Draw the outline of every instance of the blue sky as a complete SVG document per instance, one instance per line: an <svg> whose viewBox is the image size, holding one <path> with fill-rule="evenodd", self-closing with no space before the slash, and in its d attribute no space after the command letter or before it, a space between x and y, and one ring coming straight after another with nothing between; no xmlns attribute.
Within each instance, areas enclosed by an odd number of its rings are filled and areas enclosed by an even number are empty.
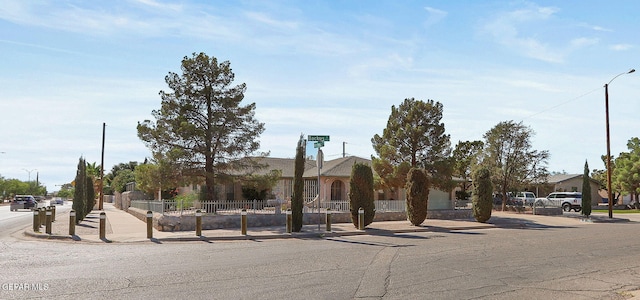
<svg viewBox="0 0 640 300"><path fill-rule="evenodd" d="M256 102L256 118L265 123L266 131L259 137L262 149L275 157L294 157L296 141L300 133L332 136L323 149L326 159L340 158L344 141L346 153L367 158L374 154L370 140L384 129L392 105L399 105L406 97L443 102L445 126L453 145L461 140L483 140L483 134L502 121L520 121L534 129L533 148L550 151L549 170L582 173L585 158L592 168L604 168L599 156L606 153L604 99L604 84L620 73L640 66L640 24L637 20L639 1L447 1L173 1L147 0L83 1L15 1L0 1L0 153L0 175L23 180L37 176L52 191L74 179L78 157L83 156L90 162L100 162L102 123L106 123L105 171L121 162L142 161L151 154L136 136L136 123L151 118L151 110L160 108L159 90L168 90L163 77L169 72L179 72L181 58L198 51L231 62L238 83L247 83L246 102ZM626 140L639 134L640 75L636 73L618 77L609 88L613 156L626 149Z"/></svg>

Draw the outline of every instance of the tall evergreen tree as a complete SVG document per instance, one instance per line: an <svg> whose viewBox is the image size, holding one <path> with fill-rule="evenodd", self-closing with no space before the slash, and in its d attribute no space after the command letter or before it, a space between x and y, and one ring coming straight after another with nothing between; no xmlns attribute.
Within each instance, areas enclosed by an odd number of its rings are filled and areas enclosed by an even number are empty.
<svg viewBox="0 0 640 300"><path fill-rule="evenodd" d="M591 213L592 203L591 191L591 187L589 173L589 168L588 163L589 162L585 161L584 171L583 175L582 192L582 207L581 214L587 217L589 217Z"/></svg>
<svg viewBox="0 0 640 300"><path fill-rule="evenodd" d="M301 135L297 145L295 161L293 192L291 201L292 217L292 231L297 232L301 231L303 223L304 186L303 175L305 168L305 142L302 135Z"/></svg>
<svg viewBox="0 0 640 300"><path fill-rule="evenodd" d="M77 173L74 181L75 183L75 187L72 208L76 213L76 223L80 223L86 215L86 179L86 163L83 157L80 157L77 169Z"/></svg>
<svg viewBox="0 0 640 300"><path fill-rule="evenodd" d="M407 193L406 198L407 216L411 224L417 226L423 223L427 216L427 210L429 190L429 182L428 178L423 170L418 168L412 168L409 172L407 179L406 189Z"/></svg>
<svg viewBox="0 0 640 300"><path fill-rule="evenodd" d="M351 215L353 224L358 227L359 210L361 207L364 211L364 225L365 227L373 222L375 215L374 188L373 173L371 168L369 165L362 163L355 163L352 168L349 194Z"/></svg>
<svg viewBox="0 0 640 300"><path fill-rule="evenodd" d="M238 166L244 162L240 158L252 155L259 149L259 136L264 130L264 124L255 119L255 103L242 105L246 88L245 84L232 85L235 77L228 61L219 63L217 59L202 53L193 53L192 57L184 57L181 65L182 75L171 72L164 78L171 92L161 91L161 109L152 111L155 121L145 120L137 126L138 136L153 152L167 158L174 165L182 170L181 174L199 183L204 182L208 200L217 200L216 181L226 177L235 170L246 166Z"/></svg>
<svg viewBox="0 0 640 300"><path fill-rule="evenodd" d="M411 167L418 167L426 170L432 185L449 191L454 184L451 178L452 169L450 157L451 151L450 137L445 132L445 126L441 121L443 113L443 104L430 100L424 101L411 98L406 98L398 107L392 106L386 127L381 135L376 134L372 139L373 147L379 157L372 157L372 165L381 182L383 187L392 189L404 187L406 183L407 173Z"/></svg>
<svg viewBox="0 0 640 300"><path fill-rule="evenodd" d="M88 175L87 177L86 175L86 201L85 216L89 214L93 209L96 203L95 199L96 195L95 191L93 187L94 187L93 177Z"/></svg>
<svg viewBox="0 0 640 300"><path fill-rule="evenodd" d="M484 223L490 219L493 206L493 198L492 200L493 189L490 172L487 167L482 166L475 171L472 175L472 192L473 214L474 218L479 222Z"/></svg>

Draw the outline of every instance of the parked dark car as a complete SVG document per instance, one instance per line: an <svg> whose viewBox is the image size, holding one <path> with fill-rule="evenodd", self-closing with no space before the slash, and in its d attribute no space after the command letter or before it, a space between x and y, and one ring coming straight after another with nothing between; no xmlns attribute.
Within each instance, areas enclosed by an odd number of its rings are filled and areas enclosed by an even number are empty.
<svg viewBox="0 0 640 300"><path fill-rule="evenodd" d="M12 211L16 211L19 209L30 209L44 207L45 205L42 201L35 198L34 196L30 195L16 195L12 201L11 200L10 209Z"/></svg>
<svg viewBox="0 0 640 300"><path fill-rule="evenodd" d="M50 200L50 205L64 205L64 200L61 198L54 198Z"/></svg>

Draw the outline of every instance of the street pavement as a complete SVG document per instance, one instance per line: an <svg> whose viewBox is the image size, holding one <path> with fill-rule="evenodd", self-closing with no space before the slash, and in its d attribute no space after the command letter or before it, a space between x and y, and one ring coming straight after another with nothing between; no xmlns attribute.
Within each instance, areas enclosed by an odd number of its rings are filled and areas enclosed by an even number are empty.
<svg viewBox="0 0 640 300"><path fill-rule="evenodd" d="M56 240L72 240L82 242L156 242L218 240L253 240L281 238L300 238L363 235L389 235L412 232L435 232L477 229L508 228L572 227L604 222L631 222L627 215L622 217L616 216L612 219L603 214L593 214L589 220L585 220L578 214L566 214L562 216L541 216L524 213L504 212L493 212L490 220L486 223L479 223L472 219L462 220L450 220L426 219L421 226L413 226L407 221L372 222L365 230L358 230L352 223L339 223L331 225L331 231L326 231L325 224L304 225L301 232L287 233L285 226L251 228L247 228L247 235L242 235L240 228L226 229L202 230L202 236L196 236L195 231L165 232L153 229L152 238L147 238L147 227L145 222L124 211L116 208L110 203L104 203L103 208L106 216L105 227L105 238L101 239L99 233L99 215L102 211L93 210L79 225L75 226L75 235L69 235L69 211L61 211L56 217L56 221L52 223L52 234L45 234L45 227L41 227L39 232L34 232L32 226L25 228L23 235L32 238L36 238Z"/></svg>
<svg viewBox="0 0 640 300"><path fill-rule="evenodd" d="M105 225L105 239L99 239L99 216L102 211L92 211L81 224L76 226L75 235L69 235L69 215L68 206L60 210L52 227L52 234L46 234L44 227L40 228L40 232L33 232L31 225L15 234L23 238L32 239L39 239L43 241L62 241L70 243L138 243L192 242L205 241L244 240L278 239L295 238L315 238L357 235L400 236L404 233L417 232L451 232L467 230L484 230L504 228L572 228L582 226L595 226L599 223L622 222L633 223L640 222L640 214L616 214L613 219L609 219L607 214L594 213L589 220L584 220L579 213L566 213L561 216L542 216L523 213L494 211L490 220L486 223L479 223L472 219L460 220L446 220L428 219L420 226L413 226L407 221L374 222L364 230L359 230L349 223L332 224L331 231L325 231L325 224L305 225L301 232L287 233L284 226L272 227L248 228L246 236L242 234L239 228L227 229L203 230L201 236L196 236L195 231L183 232L163 232L153 229L153 238L147 238L147 228L145 222L124 211L117 209L110 203L104 203L104 211L106 216ZM629 291L625 293L625 299L640 299L640 291Z"/></svg>

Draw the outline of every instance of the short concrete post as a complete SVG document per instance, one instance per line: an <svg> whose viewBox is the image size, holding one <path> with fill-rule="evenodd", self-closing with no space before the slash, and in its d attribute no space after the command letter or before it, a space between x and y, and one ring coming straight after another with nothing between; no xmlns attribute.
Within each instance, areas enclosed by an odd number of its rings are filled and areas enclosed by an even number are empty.
<svg viewBox="0 0 640 300"><path fill-rule="evenodd" d="M292 231L292 213L291 209L287 209L286 214L286 231L287 233L291 233Z"/></svg>
<svg viewBox="0 0 640 300"><path fill-rule="evenodd" d="M39 232L40 224L39 210L35 209L33 211L33 231L35 232Z"/></svg>
<svg viewBox="0 0 640 300"><path fill-rule="evenodd" d="M70 216L69 221L69 235L74 236L75 234L76 212L75 210L71 210L69 216Z"/></svg>
<svg viewBox="0 0 640 300"><path fill-rule="evenodd" d="M247 213L246 209L242 209L241 214L241 231L242 235L247 235Z"/></svg>
<svg viewBox="0 0 640 300"><path fill-rule="evenodd" d="M55 222L56 216L56 206L52 205L51 208L52 214L51 221L54 222Z"/></svg>
<svg viewBox="0 0 640 300"><path fill-rule="evenodd" d="M100 239L105 239L106 223L106 216L105 212L101 212L99 216L100 219L99 224L99 235Z"/></svg>
<svg viewBox="0 0 640 300"><path fill-rule="evenodd" d="M152 237L153 239L153 212L151 211L147 211L146 217L147 231L147 238L151 239Z"/></svg>
<svg viewBox="0 0 640 300"><path fill-rule="evenodd" d="M327 207L326 214L326 230L327 232L331 232L331 220L332 212L329 207L328 209Z"/></svg>
<svg viewBox="0 0 640 300"><path fill-rule="evenodd" d="M45 231L47 234L51 234L52 232L52 220L51 215L52 217L52 213L51 209L48 209L46 212Z"/></svg>
<svg viewBox="0 0 640 300"><path fill-rule="evenodd" d="M196 236L201 236L202 234L202 214L201 210L197 210L195 214L196 218Z"/></svg>
<svg viewBox="0 0 640 300"><path fill-rule="evenodd" d="M362 208L361 207L358 211L358 229L360 230L364 230L364 209Z"/></svg>

